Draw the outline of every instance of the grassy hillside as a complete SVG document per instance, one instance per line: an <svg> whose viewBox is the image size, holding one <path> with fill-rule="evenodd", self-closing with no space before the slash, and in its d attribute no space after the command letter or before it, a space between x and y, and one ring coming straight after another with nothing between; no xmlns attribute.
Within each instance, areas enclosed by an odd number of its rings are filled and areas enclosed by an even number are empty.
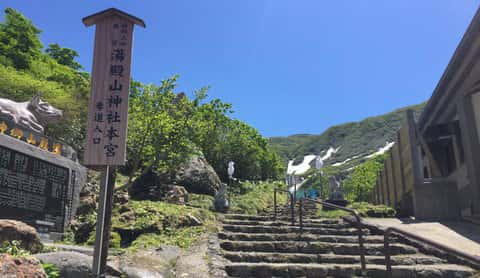
<svg viewBox="0 0 480 278"><path fill-rule="evenodd" d="M272 148L284 159L298 158L308 154L323 154L331 147L340 149L329 159L324 162L328 165L347 160L356 156L364 156L374 152L385 145L386 143L394 140L396 132L400 127L405 117L405 111L412 108L418 116L425 104L421 104L402 108L383 115L368 118L358 122L348 123L331 127L321 134L317 135L299 134L286 137L272 137L269 142Z"/></svg>

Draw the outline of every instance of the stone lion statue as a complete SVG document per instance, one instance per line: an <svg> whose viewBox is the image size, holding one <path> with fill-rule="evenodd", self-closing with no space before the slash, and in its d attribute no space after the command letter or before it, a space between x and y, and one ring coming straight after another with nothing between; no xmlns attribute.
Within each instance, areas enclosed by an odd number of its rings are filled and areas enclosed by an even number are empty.
<svg viewBox="0 0 480 278"><path fill-rule="evenodd" d="M43 133L45 124L57 121L61 118L63 114L61 110L55 108L48 103L40 99L40 96L36 95L30 101L24 102L17 102L4 98L0 98L0 115L6 116L12 119L17 125L35 131L39 133Z"/></svg>

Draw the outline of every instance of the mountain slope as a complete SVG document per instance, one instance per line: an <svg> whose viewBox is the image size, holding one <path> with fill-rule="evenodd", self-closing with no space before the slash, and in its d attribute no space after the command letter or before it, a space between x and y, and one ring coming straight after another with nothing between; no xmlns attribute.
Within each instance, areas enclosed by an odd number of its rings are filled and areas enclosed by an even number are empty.
<svg viewBox="0 0 480 278"><path fill-rule="evenodd" d="M425 104L423 103L418 105L410 106L399 109L383 115L367 118L358 122L354 122L333 126L329 128L323 133L318 135L300 134L283 137L271 137L269 140L271 146L280 156L286 160L294 158L297 159L309 154L321 154L324 158L329 149L335 151L325 161L325 165L338 165L354 159L358 157L364 157L376 152L381 148L385 149L388 143L395 141L396 132L400 127L405 117L405 111L412 108L417 116L421 112Z"/></svg>

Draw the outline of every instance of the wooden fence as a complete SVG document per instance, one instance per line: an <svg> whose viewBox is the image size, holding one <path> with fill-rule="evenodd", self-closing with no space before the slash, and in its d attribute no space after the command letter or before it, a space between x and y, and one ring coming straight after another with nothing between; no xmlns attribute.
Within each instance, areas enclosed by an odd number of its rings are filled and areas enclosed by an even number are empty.
<svg viewBox="0 0 480 278"><path fill-rule="evenodd" d="M414 185L421 179L421 175L418 158L418 150L416 136L414 115L412 110L407 110L406 120L402 126L397 132L396 140L394 146L389 150L388 155L384 163L383 170L378 173L376 185L373 192L373 201L377 204L384 204L396 208L401 214L408 215L413 215L413 203Z"/></svg>

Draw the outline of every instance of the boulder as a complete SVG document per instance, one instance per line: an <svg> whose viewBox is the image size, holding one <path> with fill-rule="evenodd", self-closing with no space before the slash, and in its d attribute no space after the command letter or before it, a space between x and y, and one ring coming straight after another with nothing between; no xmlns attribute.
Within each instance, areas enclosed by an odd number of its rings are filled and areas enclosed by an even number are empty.
<svg viewBox="0 0 480 278"><path fill-rule="evenodd" d="M206 159L200 156L192 156L177 170L176 175L176 182L180 184L186 188L188 192L192 193L201 194L206 194L214 196L219 189L221 184L220 178L218 176L211 165L206 161Z"/></svg>
<svg viewBox="0 0 480 278"><path fill-rule="evenodd" d="M141 250L134 253L126 253L117 257L112 258L110 262L112 265L117 267L126 277L139 278L150 277L148 278L176 277L174 271L174 263L182 251L180 248L176 246L163 245L157 249Z"/></svg>
<svg viewBox="0 0 480 278"><path fill-rule="evenodd" d="M127 204L129 200L129 196L127 191L125 190L121 190L114 193L114 204L116 205L120 205Z"/></svg>
<svg viewBox="0 0 480 278"><path fill-rule="evenodd" d="M12 242L10 241L16 240L20 242L20 247L31 252L32 253L36 253L42 250L42 245L39 237L35 228L24 223L20 221L14 220L4 219L0 219L0 243L7 241Z"/></svg>
<svg viewBox="0 0 480 278"><path fill-rule="evenodd" d="M149 170L138 177L129 188L128 192L131 198L137 200L149 200L156 201L163 200L166 194L170 187L168 185L170 182L167 176L153 169L149 169Z"/></svg>
<svg viewBox="0 0 480 278"><path fill-rule="evenodd" d="M82 222L77 220L73 220L71 223L71 229L74 233L74 239L76 243L85 243L88 239L95 228L96 224L95 222L89 221Z"/></svg>
<svg viewBox="0 0 480 278"><path fill-rule="evenodd" d="M175 185L171 186L169 191L167 192L165 197L165 201L169 203L180 204L185 204L188 200L188 193L186 189L182 186L178 186Z"/></svg>
<svg viewBox="0 0 480 278"><path fill-rule="evenodd" d="M99 189L100 188L99 183L99 173L89 170L87 177L87 181L80 192L79 197L79 205L77 209L76 215L83 215L90 214L97 210L98 203Z"/></svg>
<svg viewBox="0 0 480 278"><path fill-rule="evenodd" d="M36 258L32 257L13 257L8 254L0 254L0 277L10 278L45 278L47 277L40 262Z"/></svg>
<svg viewBox="0 0 480 278"><path fill-rule="evenodd" d="M44 253L35 255L35 257L43 263L53 264L58 268L60 273L60 277L79 278L88 278L92 277L92 264L93 258L90 256L81 253L68 251L61 251L59 252ZM119 271L107 264L106 273L110 275L116 276L120 276L121 274Z"/></svg>

